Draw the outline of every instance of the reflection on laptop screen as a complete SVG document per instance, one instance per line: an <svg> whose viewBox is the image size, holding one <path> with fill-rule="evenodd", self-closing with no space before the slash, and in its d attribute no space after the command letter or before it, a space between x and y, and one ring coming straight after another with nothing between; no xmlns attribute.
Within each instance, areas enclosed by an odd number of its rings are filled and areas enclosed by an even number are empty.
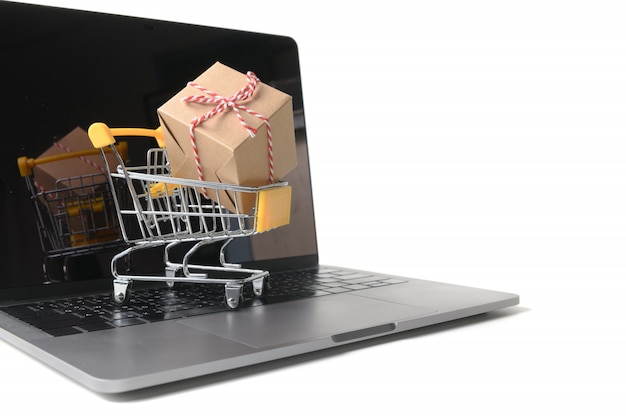
<svg viewBox="0 0 626 417"><path fill-rule="evenodd" d="M3 148L0 169L0 232L5 266L0 278L0 289L37 285L46 282L61 282L109 277L109 258L118 248L90 252L80 245L52 253L40 241L50 230L38 220L32 194L18 170L16 161L19 156L37 157L76 128L87 129L92 122L102 121L113 127L158 127L157 108L217 60L241 72L254 71L262 81L293 96L299 167L284 178L294 189L291 224L269 233L238 240L229 246L228 261L250 263L292 259L316 259L316 246L297 49L293 40L283 37L124 17L119 17L115 23L100 14L68 11L2 2L0 6L0 52ZM128 142L130 165L144 163L146 149L155 145L146 139ZM159 262L160 254L147 254L137 261L152 265Z"/></svg>

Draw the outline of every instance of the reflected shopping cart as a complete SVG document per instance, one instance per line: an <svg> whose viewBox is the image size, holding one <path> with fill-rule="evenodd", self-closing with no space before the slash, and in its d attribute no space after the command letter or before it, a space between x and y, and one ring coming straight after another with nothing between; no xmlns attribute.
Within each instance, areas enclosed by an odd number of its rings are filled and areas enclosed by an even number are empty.
<svg viewBox="0 0 626 417"><path fill-rule="evenodd" d="M44 253L43 270L46 280L55 275L50 265L53 261L62 259L63 280L71 280L69 264L72 259L84 255L107 251L124 245L121 235L110 186L105 167L94 173L59 178L50 189L45 189L34 176L34 167L50 164L66 162L70 172L73 163L90 155L97 154L97 150L89 149L40 158L18 157L17 164L21 175L25 180L35 212L35 218L42 248ZM115 150L116 154L126 155L126 143L121 143Z"/></svg>

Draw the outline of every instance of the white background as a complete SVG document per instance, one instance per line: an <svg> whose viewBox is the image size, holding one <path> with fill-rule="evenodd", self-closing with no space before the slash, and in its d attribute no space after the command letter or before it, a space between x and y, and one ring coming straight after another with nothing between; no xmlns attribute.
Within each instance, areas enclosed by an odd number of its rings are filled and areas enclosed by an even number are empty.
<svg viewBox="0 0 626 417"><path fill-rule="evenodd" d="M321 257L321 262L518 293L522 305L497 314L361 345L359 349L340 349L119 397L94 395L4 343L0 343L0 412L35 410L50 415L88 410L93 415L134 412L179 415L305 415L338 414L532 416L577 412L604 416L623 415L626 406L620 397L626 386L626 334L625 315L626 235L626 3L618 0L513 0L259 1L178 1L170 2L109 2L53 1L57 5L287 35L299 42Z"/></svg>

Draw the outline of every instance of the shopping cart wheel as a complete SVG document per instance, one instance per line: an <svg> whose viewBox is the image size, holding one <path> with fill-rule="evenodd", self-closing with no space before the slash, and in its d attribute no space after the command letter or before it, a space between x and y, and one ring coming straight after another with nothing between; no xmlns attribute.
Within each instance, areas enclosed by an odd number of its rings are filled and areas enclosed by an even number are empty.
<svg viewBox="0 0 626 417"><path fill-rule="evenodd" d="M169 265L165 267L165 276L169 278L176 278L178 274L178 272L182 269L178 266L169 266ZM177 288L180 286L180 282L175 280L170 281L166 281L166 284L168 288L172 289Z"/></svg>
<svg viewBox="0 0 626 417"><path fill-rule="evenodd" d="M226 285L225 290L225 298L224 303L227 308L231 310L237 310L240 304L243 300L243 285L238 284L236 285Z"/></svg>
<svg viewBox="0 0 626 417"><path fill-rule="evenodd" d="M270 275L265 276L252 281L252 285L253 293L255 297L266 297L270 294L271 288L270 279Z"/></svg>
<svg viewBox="0 0 626 417"><path fill-rule="evenodd" d="M121 304L127 303L130 299L131 292L129 282L120 280L114 280L113 291L113 298L116 303Z"/></svg>
<svg viewBox="0 0 626 417"><path fill-rule="evenodd" d="M253 281L252 282L252 290L254 291L254 295L258 297L262 296L265 288L265 277L260 277L262 278L258 278Z"/></svg>

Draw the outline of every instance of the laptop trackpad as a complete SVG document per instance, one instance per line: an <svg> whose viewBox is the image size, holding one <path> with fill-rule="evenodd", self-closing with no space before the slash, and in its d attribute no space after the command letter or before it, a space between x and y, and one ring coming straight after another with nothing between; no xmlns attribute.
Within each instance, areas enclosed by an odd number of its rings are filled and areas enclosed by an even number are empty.
<svg viewBox="0 0 626 417"><path fill-rule="evenodd" d="M239 311L200 316L182 320L179 323L257 348L265 348L329 337L338 342L390 332L395 329L395 323L400 320L422 316L436 311L434 310L344 294L334 296L313 298L295 302L289 302L244 309Z"/></svg>

